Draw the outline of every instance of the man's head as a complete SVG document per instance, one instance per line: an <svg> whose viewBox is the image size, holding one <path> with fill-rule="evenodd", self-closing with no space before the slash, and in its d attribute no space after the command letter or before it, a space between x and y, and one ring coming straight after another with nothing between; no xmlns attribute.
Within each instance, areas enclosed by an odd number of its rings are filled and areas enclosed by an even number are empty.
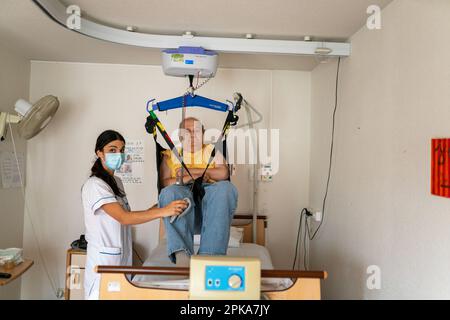
<svg viewBox="0 0 450 320"><path fill-rule="evenodd" d="M202 148L203 144L203 137L205 130L203 125L200 120L194 117L189 117L181 121L179 126L180 132L179 136L181 141L183 142L183 147L188 149L192 152L196 151Z"/></svg>

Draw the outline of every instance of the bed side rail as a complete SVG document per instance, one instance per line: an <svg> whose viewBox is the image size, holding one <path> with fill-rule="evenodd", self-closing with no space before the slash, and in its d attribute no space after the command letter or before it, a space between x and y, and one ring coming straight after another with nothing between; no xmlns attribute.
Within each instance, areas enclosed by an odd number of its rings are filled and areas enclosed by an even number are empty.
<svg viewBox="0 0 450 320"><path fill-rule="evenodd" d="M162 275L185 276L189 276L190 268L172 267L145 267L123 266L96 266L96 272L99 273L131 274L148 275ZM312 271L290 270L261 270L261 278L303 278L326 279L328 275L326 271Z"/></svg>

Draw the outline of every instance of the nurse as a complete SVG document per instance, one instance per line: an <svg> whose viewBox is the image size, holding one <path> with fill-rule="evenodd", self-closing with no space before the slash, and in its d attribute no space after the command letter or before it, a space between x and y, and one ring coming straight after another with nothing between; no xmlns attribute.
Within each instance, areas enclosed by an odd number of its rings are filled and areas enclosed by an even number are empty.
<svg viewBox="0 0 450 320"><path fill-rule="evenodd" d="M98 137L95 148L97 158L91 170L91 175L82 187L82 199L84 210L86 233L86 239L88 243L84 286L86 299L99 299L100 275L95 272L94 268L98 265L117 265L132 266L132 242L131 225L141 224L158 218L179 215L188 206L184 200L176 200L161 208L152 208L142 211L131 211L125 194L123 185L120 179L113 174L120 168L124 161L125 140L121 134L112 130L107 130Z"/></svg>

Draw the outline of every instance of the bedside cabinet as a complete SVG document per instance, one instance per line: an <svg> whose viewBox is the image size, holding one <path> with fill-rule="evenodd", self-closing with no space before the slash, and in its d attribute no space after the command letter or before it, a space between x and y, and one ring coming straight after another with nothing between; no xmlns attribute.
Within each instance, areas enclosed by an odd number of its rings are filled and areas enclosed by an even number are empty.
<svg viewBox="0 0 450 320"><path fill-rule="evenodd" d="M66 300L84 300L84 278L86 258L86 251L82 250L74 249L70 249L67 251L66 264L66 274L65 297Z"/></svg>

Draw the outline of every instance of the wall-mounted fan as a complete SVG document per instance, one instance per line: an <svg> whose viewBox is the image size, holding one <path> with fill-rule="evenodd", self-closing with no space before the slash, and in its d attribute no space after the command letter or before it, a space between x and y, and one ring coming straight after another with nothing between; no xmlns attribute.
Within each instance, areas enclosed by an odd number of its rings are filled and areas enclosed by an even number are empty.
<svg viewBox="0 0 450 320"><path fill-rule="evenodd" d="M1 141L5 140L7 128L11 128L11 124L17 124L19 135L26 140L31 139L44 129L49 123L55 114L60 104L57 97L51 95L47 95L33 104L20 98L15 104L15 110L18 114L12 114L4 112L0 112L0 135ZM53 281L47 268L47 265L42 254L37 235L29 209L25 195L24 179L22 175L15 145L13 132L11 132L11 139L19 177L23 197L25 212L30 222L36 242L39 256L57 298L63 297L63 293L59 288L58 284Z"/></svg>
<svg viewBox="0 0 450 320"><path fill-rule="evenodd" d="M5 138L7 123L18 123L18 131L20 136L25 139L31 139L46 127L56 112L59 106L59 101L57 97L49 95L42 98L33 105L27 101L21 99L16 102L15 107L16 115L3 112L0 113L0 138L2 142Z"/></svg>

